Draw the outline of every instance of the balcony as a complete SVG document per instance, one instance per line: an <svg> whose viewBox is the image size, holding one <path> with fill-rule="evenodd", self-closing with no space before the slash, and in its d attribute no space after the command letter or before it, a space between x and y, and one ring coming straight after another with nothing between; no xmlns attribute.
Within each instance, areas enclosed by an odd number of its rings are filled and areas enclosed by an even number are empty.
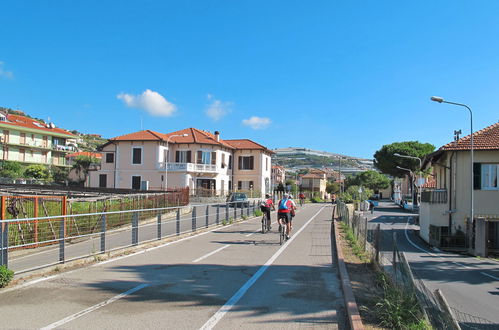
<svg viewBox="0 0 499 330"><path fill-rule="evenodd" d="M208 173L218 173L216 165L208 164L181 163L168 163L167 172L187 172ZM160 162L156 165L158 170L164 170L165 166L164 162Z"/></svg>
<svg viewBox="0 0 499 330"><path fill-rule="evenodd" d="M447 190L445 189L434 189L436 190L423 191L421 194L421 202L423 203L438 204L447 203Z"/></svg>

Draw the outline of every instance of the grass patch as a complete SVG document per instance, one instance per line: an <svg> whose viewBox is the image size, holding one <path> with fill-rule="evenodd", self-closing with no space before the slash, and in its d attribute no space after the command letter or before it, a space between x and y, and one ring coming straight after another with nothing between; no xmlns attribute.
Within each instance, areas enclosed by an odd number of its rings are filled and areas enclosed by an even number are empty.
<svg viewBox="0 0 499 330"><path fill-rule="evenodd" d="M371 262L371 261L370 257L366 254L363 248L359 243L352 230L346 223L342 222L341 221L340 226L342 230L345 234L345 238L347 241L352 251L362 262L367 263Z"/></svg>

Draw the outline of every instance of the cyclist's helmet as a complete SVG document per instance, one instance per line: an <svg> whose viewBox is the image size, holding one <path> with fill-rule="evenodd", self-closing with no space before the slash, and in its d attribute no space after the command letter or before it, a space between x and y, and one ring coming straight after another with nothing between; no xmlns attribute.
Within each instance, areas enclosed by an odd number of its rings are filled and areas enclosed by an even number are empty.
<svg viewBox="0 0 499 330"><path fill-rule="evenodd" d="M271 195L267 194L266 193L265 198L270 198L270 196Z"/></svg>
<svg viewBox="0 0 499 330"><path fill-rule="evenodd" d="M291 194L289 194L289 198L292 199L293 197L293 195Z"/></svg>

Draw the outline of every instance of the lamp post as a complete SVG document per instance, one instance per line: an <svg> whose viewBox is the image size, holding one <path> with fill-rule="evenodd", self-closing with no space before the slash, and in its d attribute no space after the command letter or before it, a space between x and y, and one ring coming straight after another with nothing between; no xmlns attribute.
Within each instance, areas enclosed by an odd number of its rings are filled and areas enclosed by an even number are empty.
<svg viewBox="0 0 499 330"><path fill-rule="evenodd" d="M422 162L421 158L413 156L403 155L396 153L394 153L394 156L401 157L401 158L416 159L419 161L419 169L421 172L422 168ZM418 187L417 197L418 205L420 204L421 189Z"/></svg>
<svg viewBox="0 0 499 330"><path fill-rule="evenodd" d="M176 134L168 136L168 137L166 141L166 153L164 157L165 175L164 181L165 185L165 193L167 190L167 170L168 160L169 148L168 146L169 142L172 137L186 137L189 135L186 133L182 134Z"/></svg>
<svg viewBox="0 0 499 330"><path fill-rule="evenodd" d="M340 156L338 156L339 160L339 177L340 191L340 195L343 192L342 189L341 172L341 161L342 157Z"/></svg>
<svg viewBox="0 0 499 330"><path fill-rule="evenodd" d="M414 211L414 179L412 179L413 183L412 187L411 188L412 205L412 211ZM396 168L410 172L411 178L413 178L413 174L412 170L398 166L396 166Z"/></svg>
<svg viewBox="0 0 499 330"><path fill-rule="evenodd" d="M474 173L473 169L474 165L474 155L473 132L473 114L471 108L465 104L448 101L445 101L442 97L432 96L430 100L440 103L445 103L460 106L465 108L469 111L470 117L470 184L470 230L474 222ZM472 245L471 246L472 238L470 234L470 250ZM451 228L448 229L451 230ZM469 231L472 232L472 230Z"/></svg>

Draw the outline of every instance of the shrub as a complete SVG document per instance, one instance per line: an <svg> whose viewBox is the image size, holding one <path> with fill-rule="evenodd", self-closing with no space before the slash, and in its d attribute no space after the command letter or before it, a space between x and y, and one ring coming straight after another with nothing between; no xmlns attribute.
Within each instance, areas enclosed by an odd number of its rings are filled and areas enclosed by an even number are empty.
<svg viewBox="0 0 499 330"><path fill-rule="evenodd" d="M319 197L314 197L309 200L313 203L320 203L324 201Z"/></svg>
<svg viewBox="0 0 499 330"><path fill-rule="evenodd" d="M257 217L262 216L263 214L261 210L257 209L254 211L254 215Z"/></svg>
<svg viewBox="0 0 499 330"><path fill-rule="evenodd" d="M0 265L0 288L7 286L12 279L14 274L14 272L6 267L7 266L2 265L1 267Z"/></svg>

